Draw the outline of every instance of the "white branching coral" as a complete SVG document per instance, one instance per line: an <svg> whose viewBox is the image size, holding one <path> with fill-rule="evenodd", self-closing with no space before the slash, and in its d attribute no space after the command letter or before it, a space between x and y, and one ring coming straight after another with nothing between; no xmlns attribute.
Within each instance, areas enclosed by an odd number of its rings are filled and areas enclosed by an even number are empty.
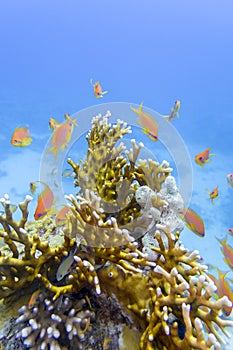
<svg viewBox="0 0 233 350"><path fill-rule="evenodd" d="M54 302L49 296L45 297L41 293L37 300L31 309L25 305L19 309L19 316L15 323L21 325L21 330L17 333L16 338L21 338L24 344L32 350L61 350L67 347L75 349L82 349L82 343L89 332L91 328L91 323L95 318L95 314L88 309L83 308L86 303L85 299L80 299L75 302L69 298L62 296Z"/></svg>

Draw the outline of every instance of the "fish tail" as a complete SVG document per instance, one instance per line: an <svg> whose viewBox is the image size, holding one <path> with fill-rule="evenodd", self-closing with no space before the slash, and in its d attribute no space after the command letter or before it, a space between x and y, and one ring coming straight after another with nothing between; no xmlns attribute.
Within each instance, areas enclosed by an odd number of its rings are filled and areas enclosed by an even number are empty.
<svg viewBox="0 0 233 350"><path fill-rule="evenodd" d="M222 246L227 243L227 236L226 234L224 241L223 241L220 239L216 237L215 237Z"/></svg>

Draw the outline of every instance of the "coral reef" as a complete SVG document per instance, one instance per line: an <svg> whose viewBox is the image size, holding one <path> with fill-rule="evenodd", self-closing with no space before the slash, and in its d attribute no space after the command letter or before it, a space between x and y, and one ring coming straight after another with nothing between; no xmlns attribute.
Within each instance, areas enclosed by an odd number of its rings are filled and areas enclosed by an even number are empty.
<svg viewBox="0 0 233 350"><path fill-rule="evenodd" d="M19 317L17 318L16 323L22 325L22 329L16 334L16 339L22 337L24 344L30 347L30 349L47 349L49 343L50 349L62 349L67 344L74 349L82 349L82 343L89 331L90 323L95 319L95 314L88 309L84 309L84 305L88 303L84 299L72 301L69 297L61 297L55 301L45 293L39 295L38 299L31 309L25 305L19 309Z"/></svg>
<svg viewBox="0 0 233 350"><path fill-rule="evenodd" d="M178 214L184 205L168 162L164 161L160 164L150 159L139 159L142 143L137 144L135 140L131 140L132 146L131 150L125 150L124 144L118 141L125 135L131 132L130 127L119 119L115 125L108 124L109 112L104 116L99 115L93 119L92 127L87 136L88 148L86 159L77 164L72 160L67 160L74 170L77 193L65 196L70 206L66 222L57 228L54 223L54 218L48 215L35 225L27 223L29 196L19 206L23 216L19 222L15 221L10 210L10 201L7 195L1 200L4 205L4 214L0 214L1 236L6 244L0 251L0 297L6 305L22 299L18 319L12 318L0 335L4 349L9 350L14 343L17 349L54 350L86 349L122 350L126 349L155 350L174 350L179 349L194 350L219 350L228 335L227 327L233 327L233 322L223 315L223 309L232 305L229 299L225 296L213 298L216 293L216 287L208 274L208 267L200 262L199 252L186 249L180 242L180 234L184 226ZM28 304L23 301L22 295L28 296ZM59 241L54 240L59 235Z"/></svg>

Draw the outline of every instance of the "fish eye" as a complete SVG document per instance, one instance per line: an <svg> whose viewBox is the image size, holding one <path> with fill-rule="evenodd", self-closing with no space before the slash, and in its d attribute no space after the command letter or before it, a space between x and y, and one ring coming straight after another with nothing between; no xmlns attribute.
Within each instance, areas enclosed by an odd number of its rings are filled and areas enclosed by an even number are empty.
<svg viewBox="0 0 233 350"><path fill-rule="evenodd" d="M111 270L108 275L111 279L113 276L113 272Z"/></svg>

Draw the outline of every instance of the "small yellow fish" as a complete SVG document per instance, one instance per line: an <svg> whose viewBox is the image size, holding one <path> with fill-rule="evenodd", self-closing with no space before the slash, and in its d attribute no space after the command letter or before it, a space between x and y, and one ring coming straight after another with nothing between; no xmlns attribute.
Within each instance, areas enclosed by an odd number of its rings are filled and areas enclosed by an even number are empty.
<svg viewBox="0 0 233 350"><path fill-rule="evenodd" d="M144 133L153 141L157 141L158 139L158 125L156 121L148 114L144 112L143 113L142 106L143 108L143 103L141 103L139 107L139 109L133 108L131 105L130 107L139 117L137 120L138 124L142 127L143 134Z"/></svg>
<svg viewBox="0 0 233 350"><path fill-rule="evenodd" d="M30 136L29 129L26 127L19 127L14 130L11 140L11 144L14 146L23 147L25 147L31 144L32 140L32 139Z"/></svg>
<svg viewBox="0 0 233 350"><path fill-rule="evenodd" d="M30 182L29 187L30 185L30 192L33 194L36 192L37 186L35 182Z"/></svg>

